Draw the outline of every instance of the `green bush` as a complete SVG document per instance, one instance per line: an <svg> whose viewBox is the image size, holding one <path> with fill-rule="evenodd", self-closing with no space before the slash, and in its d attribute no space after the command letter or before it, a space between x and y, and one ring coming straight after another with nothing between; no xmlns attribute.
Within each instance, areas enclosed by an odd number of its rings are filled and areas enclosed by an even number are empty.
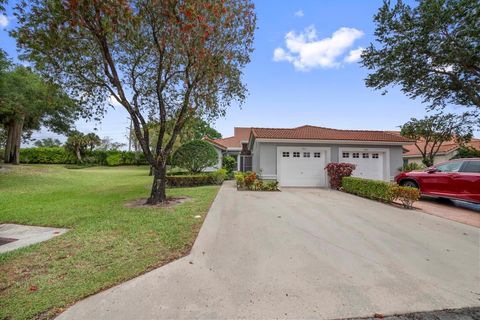
<svg viewBox="0 0 480 320"><path fill-rule="evenodd" d="M206 185L218 185L222 184L226 177L226 170L222 169L213 172L197 174L179 175L169 175L166 177L167 185L171 187L192 187Z"/></svg>
<svg viewBox="0 0 480 320"><path fill-rule="evenodd" d="M76 159L74 155L68 152L62 147L38 147L36 148L24 148L20 150L20 162L30 164L76 164Z"/></svg>
<svg viewBox="0 0 480 320"><path fill-rule="evenodd" d="M413 208L413 204L414 202L419 200L420 196L420 192L417 188L394 185L392 188L392 191L394 200L397 200L401 202L404 207L409 209Z"/></svg>
<svg viewBox="0 0 480 320"><path fill-rule="evenodd" d="M223 183L226 178L227 180L227 170L225 169L219 169L219 170L212 172L208 173L208 175L210 175L214 182L214 183L219 185Z"/></svg>
<svg viewBox="0 0 480 320"><path fill-rule="evenodd" d="M342 189L347 192L364 197L385 202L392 202L394 198L392 188L395 184L383 181L366 179L359 178L353 177L342 177Z"/></svg>
<svg viewBox="0 0 480 320"><path fill-rule="evenodd" d="M172 160L172 164L185 169L192 173L199 173L206 168L211 167L217 164L219 160L218 158L218 154L214 147L209 143L205 141L201 140L194 140L181 145L173 155Z"/></svg>
<svg viewBox="0 0 480 320"><path fill-rule="evenodd" d="M36 147L34 148L22 148L20 151L20 162L30 164L78 164L75 155L61 147ZM141 153L113 150L108 151L98 150L84 152L83 164L94 165L107 165L111 166L126 165L136 165L147 164L144 155Z"/></svg>
<svg viewBox="0 0 480 320"><path fill-rule="evenodd" d="M122 164L123 164L123 159L122 154L118 153L111 153L113 154L109 154L106 158L106 164L109 166L118 166Z"/></svg>
<svg viewBox="0 0 480 320"><path fill-rule="evenodd" d="M228 155L223 157L222 166L223 168L227 170L227 174L229 179L233 178L233 173L236 167L236 161L234 157L232 156L228 156Z"/></svg>

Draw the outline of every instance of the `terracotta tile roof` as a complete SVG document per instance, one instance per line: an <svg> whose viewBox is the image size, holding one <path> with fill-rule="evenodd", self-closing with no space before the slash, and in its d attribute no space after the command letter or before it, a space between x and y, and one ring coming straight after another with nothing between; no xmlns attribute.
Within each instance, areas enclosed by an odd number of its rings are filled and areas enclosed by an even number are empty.
<svg viewBox="0 0 480 320"><path fill-rule="evenodd" d="M447 142L445 142L441 145L439 150L437 154L439 155L446 154L453 151L458 148L459 148L459 144L453 140ZM409 144L411 145L406 145L403 147L407 150L406 151L403 156L421 156L420 152L415 145L416 144ZM479 150L480 150L480 139L473 138L467 145ZM422 150L425 145L425 141L420 140L416 143Z"/></svg>
<svg viewBox="0 0 480 320"><path fill-rule="evenodd" d="M212 141L226 148L241 148L242 146L242 141L248 141L250 136L251 128L241 127L235 127L234 130L234 136L220 139L216 139Z"/></svg>
<svg viewBox="0 0 480 320"><path fill-rule="evenodd" d="M225 150L228 148L226 147L225 146L218 143L213 139L210 139L210 138L206 136L202 139L209 142L221 149L224 150Z"/></svg>
<svg viewBox="0 0 480 320"><path fill-rule="evenodd" d="M276 139L290 139L323 140L336 140L359 141L392 142L403 142L408 144L413 142L411 140L390 132L384 131L354 130L343 130L320 127L314 126L307 125L289 129L283 128L252 128L252 132L255 138Z"/></svg>

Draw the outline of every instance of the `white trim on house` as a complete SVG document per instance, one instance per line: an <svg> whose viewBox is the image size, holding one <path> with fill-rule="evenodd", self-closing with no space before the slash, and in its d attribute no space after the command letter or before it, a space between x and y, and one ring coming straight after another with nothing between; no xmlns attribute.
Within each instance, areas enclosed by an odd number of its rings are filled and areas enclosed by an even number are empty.
<svg viewBox="0 0 480 320"><path fill-rule="evenodd" d="M289 143L294 143L329 144L339 144L362 145L387 145L391 146L396 145L405 145L405 142L400 142L378 141L367 141L345 140L325 140L303 139L273 139L259 138L255 138L255 141L260 142L266 142Z"/></svg>
<svg viewBox="0 0 480 320"><path fill-rule="evenodd" d="M348 151L369 152L373 152L384 153L385 155L383 167L383 176L385 181L389 181L393 180L394 177L390 175L390 149L386 148L358 148L340 147L338 153L338 159L340 163L342 158L342 153Z"/></svg>
<svg viewBox="0 0 480 320"><path fill-rule="evenodd" d="M277 167L277 171L276 178L278 181L280 185L282 185L281 176L281 168L282 152L285 150L290 150L293 148L302 148L302 146L295 146L291 145L293 146L277 146L276 157ZM312 149L316 151L325 151L325 165L331 162L331 148L329 147L305 147ZM328 176L325 169L325 176L324 174L325 179L324 184L327 188L328 186ZM262 174L262 178L264 177Z"/></svg>

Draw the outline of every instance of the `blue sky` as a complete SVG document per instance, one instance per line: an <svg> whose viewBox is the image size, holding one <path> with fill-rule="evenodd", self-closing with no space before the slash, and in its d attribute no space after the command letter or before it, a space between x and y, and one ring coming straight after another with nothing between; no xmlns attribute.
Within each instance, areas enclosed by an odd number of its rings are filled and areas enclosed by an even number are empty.
<svg viewBox="0 0 480 320"><path fill-rule="evenodd" d="M394 130L413 117L422 117L427 113L420 101L411 100L394 87L385 95L366 87L363 80L368 73L355 60L359 52L373 40L374 25L372 18L383 1L333 0L288 1L256 0L257 30L255 36L255 50L252 56L252 61L245 70L244 80L249 90L249 95L242 108L231 106L225 118L219 119L212 125L225 136L233 135L233 126L278 127L293 127L307 124L342 129ZM127 113L120 108L109 111L101 124L78 122L77 127L82 131L91 131L96 127L101 137L108 136L117 141L126 142ZM0 44L11 57L16 57L15 41L4 31L15 27L15 20L11 16L11 11L7 11L8 24L1 18ZM43 130L33 137L41 138L54 135Z"/></svg>

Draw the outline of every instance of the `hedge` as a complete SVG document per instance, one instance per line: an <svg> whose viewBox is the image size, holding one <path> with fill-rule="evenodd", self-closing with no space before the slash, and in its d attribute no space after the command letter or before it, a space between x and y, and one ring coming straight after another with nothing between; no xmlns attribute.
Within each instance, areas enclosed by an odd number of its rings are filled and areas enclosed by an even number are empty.
<svg viewBox="0 0 480 320"><path fill-rule="evenodd" d="M227 174L225 169L220 169L213 172L197 174L175 175L169 175L166 177L167 185L170 187L192 187L206 185L220 185L227 178Z"/></svg>
<svg viewBox="0 0 480 320"><path fill-rule="evenodd" d="M405 208L411 209L414 202L419 200L420 196L420 192L417 188L400 186L395 183L390 183L383 181L374 180L351 177L344 177L342 180L342 189L346 192L372 199L390 203L395 200L400 201Z"/></svg>
<svg viewBox="0 0 480 320"><path fill-rule="evenodd" d="M342 189L347 192L364 197L385 202L392 202L394 199L394 195L392 189L395 184L383 181L366 179L353 177L344 177L342 180Z"/></svg>
<svg viewBox="0 0 480 320"><path fill-rule="evenodd" d="M75 164L78 162L75 156L70 152L61 147L39 147L35 148L22 148L20 151L20 162L30 164ZM138 153L126 151L111 150L107 151L99 150L87 151L82 162L93 165L106 165L110 166L129 165L138 165L147 164L143 153Z"/></svg>

